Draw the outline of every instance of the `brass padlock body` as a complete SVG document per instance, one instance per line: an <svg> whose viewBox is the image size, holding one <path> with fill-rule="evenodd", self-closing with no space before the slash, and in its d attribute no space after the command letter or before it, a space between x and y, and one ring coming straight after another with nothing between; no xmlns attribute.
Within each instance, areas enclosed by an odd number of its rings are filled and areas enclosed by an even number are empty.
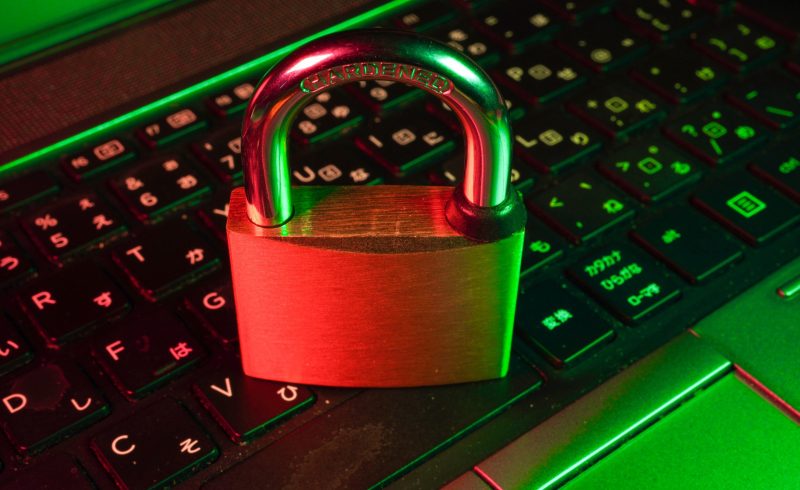
<svg viewBox="0 0 800 490"><path fill-rule="evenodd" d="M481 243L465 238L453 229L445 219L445 206L453 191L450 187L377 186L373 187L298 187L293 190L295 214L284 226L270 228L258 227L247 218L244 189L234 189L230 200L228 232L234 290L239 331L244 372L254 377L311 384L343 386L410 386L442 384L505 376L508 364L518 283L520 260L524 229L496 242Z"/></svg>

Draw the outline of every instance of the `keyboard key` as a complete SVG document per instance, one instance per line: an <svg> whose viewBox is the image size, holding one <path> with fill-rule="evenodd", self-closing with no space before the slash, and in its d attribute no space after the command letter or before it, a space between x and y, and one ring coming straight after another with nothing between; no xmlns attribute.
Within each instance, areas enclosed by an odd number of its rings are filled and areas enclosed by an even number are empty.
<svg viewBox="0 0 800 490"><path fill-rule="evenodd" d="M55 193L59 188L57 183L49 173L43 170L38 170L3 180L0 184L0 212L4 213L26 205L51 194Z"/></svg>
<svg viewBox="0 0 800 490"><path fill-rule="evenodd" d="M220 117L230 117L243 112L255 90L255 82L243 82L228 89L214 94L206 99L206 104L213 113Z"/></svg>
<svg viewBox="0 0 800 490"><path fill-rule="evenodd" d="M40 209L24 218L22 224L33 240L48 259L57 263L65 257L93 246L106 243L112 238L126 229L124 222L116 211L94 193L89 192L72 196L57 203Z"/></svg>
<svg viewBox="0 0 800 490"><path fill-rule="evenodd" d="M121 289L94 262L84 262L61 270L51 275L43 275L28 283L19 291L17 298L27 315L50 346L61 344L81 334L88 328L103 320L118 317L129 308L128 301Z"/></svg>
<svg viewBox="0 0 800 490"><path fill-rule="evenodd" d="M719 104L698 109L664 127L666 134L675 141L713 165L721 165L736 159L764 142L768 136L767 131L762 125L745 117L733 109Z"/></svg>
<svg viewBox="0 0 800 490"><path fill-rule="evenodd" d="M728 78L728 74L715 63L696 53L683 51L671 50L649 56L636 63L631 72L632 76L647 87L674 104L685 104L707 95L718 87Z"/></svg>
<svg viewBox="0 0 800 490"><path fill-rule="evenodd" d="M692 183L697 181L701 174L699 169L700 165L695 159L679 151L672 145L660 138L651 137L638 140L622 148L598 164L598 170L635 197L644 202L658 201Z"/></svg>
<svg viewBox="0 0 800 490"><path fill-rule="evenodd" d="M585 257L567 270L569 276L579 285L597 300L609 308L612 313L627 323L634 323L662 308L680 296L679 284L672 274L667 273L651 258L629 244L619 244L598 249Z"/></svg>
<svg viewBox="0 0 800 490"><path fill-rule="evenodd" d="M455 137L446 126L425 112L418 110L411 113L403 113L402 117L389 118L377 121L356 137L356 145L397 176L401 176L413 173L424 167L441 160L455 149Z"/></svg>
<svg viewBox="0 0 800 490"><path fill-rule="evenodd" d="M129 398L140 398L164 383L184 372L205 356L205 350L177 317L165 308L147 315L130 316L113 329L94 341L93 355L100 363L122 393Z"/></svg>
<svg viewBox="0 0 800 490"><path fill-rule="evenodd" d="M194 471L216 459L220 451L203 428L199 426L184 408L171 399L164 399L149 406L110 428L94 436L91 441L92 450L120 488L163 488L172 486Z"/></svg>
<svg viewBox="0 0 800 490"><path fill-rule="evenodd" d="M172 113L161 119L155 121L139 128L136 133L140 140L147 146L152 149L166 145L188 134L201 130L207 126L207 122L198 115L193 109L187 108L183 108Z"/></svg>
<svg viewBox="0 0 800 490"><path fill-rule="evenodd" d="M661 0L622 0L615 8L617 16L627 22L638 32L657 42L667 42L687 34L707 18L695 7L687 2L673 2Z"/></svg>
<svg viewBox="0 0 800 490"><path fill-rule="evenodd" d="M584 358L598 347L613 340L614 333L610 325L584 303L567 291L564 286L554 281L546 281L535 286L526 288L519 297L516 323L523 338L530 342L556 367L561 368L571 365Z"/></svg>
<svg viewBox="0 0 800 490"><path fill-rule="evenodd" d="M759 181L742 173L736 173L709 183L694 195L693 203L707 214L721 223L751 245L760 245L796 224L800 218L800 207Z"/></svg>
<svg viewBox="0 0 800 490"><path fill-rule="evenodd" d="M644 54L648 49L647 43L641 38L631 33L629 29L607 16L602 16L590 20L582 26L570 29L557 39L557 44L563 49L583 63L598 72L608 71L629 63Z"/></svg>
<svg viewBox="0 0 800 490"><path fill-rule="evenodd" d="M731 18L731 19L698 35L694 41L695 46L704 53L722 63L727 67L735 71L747 71L776 57L785 49L786 43L770 32L747 20L740 18Z"/></svg>
<svg viewBox="0 0 800 490"><path fill-rule="evenodd" d="M460 23L456 25L447 26L438 28L427 34L435 39L445 43L468 56L481 65L486 66L496 63L500 57L500 50L482 33Z"/></svg>
<svg viewBox="0 0 800 490"><path fill-rule="evenodd" d="M637 226L632 233L632 237L654 255L666 263L688 281L695 283L702 282L741 258L742 254L739 244L734 242L729 236L716 225L688 207L681 206L672 209L657 218Z"/></svg>
<svg viewBox="0 0 800 490"><path fill-rule="evenodd" d="M240 158L241 150L241 131L237 127L206 138L192 145L192 150L197 157L212 170L217 177L224 182L240 181L242 174L242 170Z"/></svg>
<svg viewBox="0 0 800 490"><path fill-rule="evenodd" d="M123 163L131 160L136 157L136 152L132 146L131 143L118 138L113 138L81 152L68 156L62 160L62 166L67 173L75 180L80 180L91 177Z"/></svg>
<svg viewBox="0 0 800 490"><path fill-rule="evenodd" d="M512 57L501 63L495 73L495 78L499 84L503 85L526 102L536 105L546 104L553 100L582 85L587 81L585 70L576 62L551 49L545 50L540 49L527 52L521 55Z"/></svg>
<svg viewBox="0 0 800 490"><path fill-rule="evenodd" d="M178 157L162 157L138 166L123 173L111 181L111 186L138 219L143 220L157 217L179 206L197 201L210 190L209 184L203 176L190 164L185 159Z"/></svg>
<svg viewBox="0 0 800 490"><path fill-rule="evenodd" d="M3 429L11 442L22 453L33 454L77 432L109 414L110 410L102 395L79 369L70 365L47 364L15 377L4 385L0 390L3 405L0 409Z"/></svg>
<svg viewBox="0 0 800 490"><path fill-rule="evenodd" d="M754 158L750 168L754 173L774 186L796 201L800 202L800 152L797 151L797 147L793 140L789 140L775 147L771 147Z"/></svg>
<svg viewBox="0 0 800 490"><path fill-rule="evenodd" d="M520 52L533 42L538 42L551 36L560 26L558 21L554 19L550 11L536 4L523 4L511 2L503 4L491 5L479 15L475 26L510 53Z"/></svg>
<svg viewBox="0 0 800 490"><path fill-rule="evenodd" d="M440 185L455 185L462 181L465 168L465 161L462 154L457 154L452 158L446 160L439 170L435 171L432 176L433 183ZM525 165L515 161L512 162L510 181L518 191L525 193L532 188L534 182L534 178L530 169Z"/></svg>
<svg viewBox="0 0 800 490"><path fill-rule="evenodd" d="M232 291L231 280L227 274L202 283L193 288L186 296L185 303L188 308L209 331L218 339L226 344L236 341L238 337L236 318L236 313Z"/></svg>
<svg viewBox="0 0 800 490"><path fill-rule="evenodd" d="M570 110L612 138L627 138L633 133L656 123L664 117L663 105L653 97L643 93L627 84L616 82L608 82L599 87L594 87L588 90L580 96L572 99L567 105Z"/></svg>
<svg viewBox="0 0 800 490"><path fill-rule="evenodd" d="M735 87L728 92L729 99L733 103L772 128L781 129L797 124L800 120L800 82L781 70L771 70L759 73Z"/></svg>
<svg viewBox="0 0 800 490"><path fill-rule="evenodd" d="M584 171L572 175L555 186L532 197L528 202L534 212L576 244L591 238L608 229L633 217L634 211L627 199L617 194L592 173Z"/></svg>
<svg viewBox="0 0 800 490"><path fill-rule="evenodd" d="M46 490L50 489L67 490L96 490L96 486L89 478L80 464L70 456L62 453L38 462L32 467L22 471L18 477L11 482L10 487L21 489L39 489Z"/></svg>
<svg viewBox="0 0 800 490"><path fill-rule="evenodd" d="M388 176L388 172L361 151L354 147L351 142L343 142L323 147L319 150L300 156L294 157L290 164L292 171L292 182L296 185L364 185L380 183Z"/></svg>
<svg viewBox="0 0 800 490"><path fill-rule="evenodd" d="M405 84L382 80L373 80L369 81L360 81L346 85L345 89L351 91L358 100L369 108L373 113L383 113L400 107L412 101L423 97L424 92L420 90Z"/></svg>
<svg viewBox="0 0 800 490"><path fill-rule="evenodd" d="M398 28L419 31L424 31L445 22L452 20L455 16L455 10L449 5L444 2L436 1L431 1L420 5L394 18L393 22Z"/></svg>
<svg viewBox="0 0 800 490"><path fill-rule="evenodd" d="M227 242L227 219L229 208L230 193L226 188L221 191L216 193L211 199L204 202L198 211L198 215L203 223L223 242Z"/></svg>
<svg viewBox="0 0 800 490"><path fill-rule="evenodd" d="M172 221L149 229L125 243L114 248L112 252L112 256L116 264L125 271L131 281L145 298L154 301L202 275L219 265L220 259L215 250L183 221Z"/></svg>
<svg viewBox="0 0 800 490"><path fill-rule="evenodd" d="M420 455L431 456L464 435L479 422L486 422L488 417L498 413L510 403L532 392L540 386L541 380L534 370L513 354L508 375L503 379L438 387L367 390L284 436L206 484L207 490L236 488L242 482L267 482L271 487L308 489L324 487L353 488L385 487L402 470L419 461ZM320 467L326 468L326 475L320 475ZM309 452L309 448L320 448L319 452ZM335 475L335 484L331 484L330 475Z"/></svg>
<svg viewBox="0 0 800 490"><path fill-rule="evenodd" d="M613 0L583 0L579 1L571 0L540 0L540 2L553 10L560 16L571 21L582 21L587 17L601 13L607 13Z"/></svg>
<svg viewBox="0 0 800 490"><path fill-rule="evenodd" d="M0 285L2 285L17 281L32 273L33 269L33 265L26 254L22 250L10 234L0 229Z"/></svg>
<svg viewBox="0 0 800 490"><path fill-rule="evenodd" d="M252 378L243 374L239 365L219 369L204 377L202 381L193 385L194 390L202 405L206 408L234 442L245 443L255 438L280 421L313 404L315 396L306 387Z"/></svg>
<svg viewBox="0 0 800 490"><path fill-rule="evenodd" d="M294 123L292 134L293 138L305 144L318 142L327 139L331 139L343 133L346 129L360 124L364 118L364 112L362 108L356 105L354 98L347 92L342 89L332 89L318 94L304 107Z"/></svg>
<svg viewBox="0 0 800 490"><path fill-rule="evenodd" d="M545 225L529 216L525 234L525 241L523 247L521 269L521 275L526 276L559 259L563 256L567 246L566 242L558 235Z"/></svg>
<svg viewBox="0 0 800 490"><path fill-rule="evenodd" d="M30 347L17 330L6 320L4 316L0 316L0 374L5 374L30 361L32 357L32 351Z"/></svg>
<svg viewBox="0 0 800 490"><path fill-rule="evenodd" d="M574 116L558 111L552 111L541 114L527 114L514 124L515 144L515 151L518 156L542 173L552 172L557 173L569 166L581 162L601 149L602 144L600 135L585 123Z"/></svg>

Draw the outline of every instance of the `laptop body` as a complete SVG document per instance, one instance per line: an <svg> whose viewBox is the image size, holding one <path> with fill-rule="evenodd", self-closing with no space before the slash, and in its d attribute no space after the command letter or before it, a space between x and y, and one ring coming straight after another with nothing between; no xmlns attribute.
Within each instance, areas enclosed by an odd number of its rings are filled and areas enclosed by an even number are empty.
<svg viewBox="0 0 800 490"><path fill-rule="evenodd" d="M8 57L3 72L2 162L4 255L4 358L2 482L27 488L61 480L104 488L181 484L187 487L365 488L370 486L520 488L637 484L613 471L631 461L650 469L671 433L692 433L690 422L708 412L703 406L744 407L786 454L796 447L797 383L791 374L800 319L793 293L798 275L797 172L794 159L792 90L796 83L792 7L778 4L681 4L674 20L654 2L590 2L583 6L546 2L538 4L359 2L285 4L212 2L144 6L131 17L102 17L119 6L108 3L92 13L98 25ZM530 211L512 366L506 379L482 383L410 390L341 390L254 381L239 372L224 240L225 202L230 188L242 183L234 144L249 91L270 64L309 38L334 30L369 25L409 28L452 42L479 59L510 102L515 135L516 183ZM401 86L351 86L319 102L327 113L305 114L294 131L294 183L453 183L459 179L461 141L444 108ZM443 136L440 146L414 145L381 153L369 137L387 141L400 131ZM794 475L776 456L770 468L754 467L733 481L743 487L758 473ZM66 15L51 22L51 32L82 22ZM343 119L331 115L339 105L350 109ZM23 37L42 39L42 30L31 28ZM680 471L661 483L680 485ZM184 183L164 177L177 169Z"/></svg>

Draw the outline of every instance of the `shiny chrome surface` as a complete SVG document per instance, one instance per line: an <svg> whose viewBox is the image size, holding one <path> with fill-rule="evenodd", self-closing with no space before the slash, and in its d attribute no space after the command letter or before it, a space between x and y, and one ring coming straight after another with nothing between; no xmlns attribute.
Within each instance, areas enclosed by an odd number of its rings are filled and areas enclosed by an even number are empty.
<svg viewBox="0 0 800 490"><path fill-rule="evenodd" d="M384 30L361 30L340 33L316 40L295 51L273 67L260 83L246 111L243 129L242 158L249 220L260 226L276 226L286 222L292 217L292 203L287 148L288 132L296 114L316 91L338 84L370 79L400 81L417 86L435 95L451 107L464 128L466 163L463 190L468 201L481 208L496 206L506 200L509 192L510 160L511 145L509 124L505 105L489 76L474 61L443 44L413 33Z"/></svg>
<svg viewBox="0 0 800 490"><path fill-rule="evenodd" d="M447 187L397 186L295 187L295 217L281 227L258 227L246 216L244 191L239 187L232 192L228 220L228 235L243 371L253 377L305 384L368 387L404 387L454 383L502 377L508 369L524 228L501 240L484 244L464 237L450 227L443 210L453 190Z"/></svg>

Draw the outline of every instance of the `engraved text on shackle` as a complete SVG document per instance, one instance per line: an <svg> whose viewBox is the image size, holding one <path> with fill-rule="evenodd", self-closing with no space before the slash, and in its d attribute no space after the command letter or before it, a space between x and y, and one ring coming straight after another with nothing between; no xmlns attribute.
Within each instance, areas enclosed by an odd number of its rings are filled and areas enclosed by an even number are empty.
<svg viewBox="0 0 800 490"><path fill-rule="evenodd" d="M385 62L366 62L343 65L318 72L300 81L300 89L307 93L313 93L337 84L364 78L371 79L387 79L414 85L431 90L436 93L445 95L451 92L453 85L452 81L434 72L410 65Z"/></svg>

